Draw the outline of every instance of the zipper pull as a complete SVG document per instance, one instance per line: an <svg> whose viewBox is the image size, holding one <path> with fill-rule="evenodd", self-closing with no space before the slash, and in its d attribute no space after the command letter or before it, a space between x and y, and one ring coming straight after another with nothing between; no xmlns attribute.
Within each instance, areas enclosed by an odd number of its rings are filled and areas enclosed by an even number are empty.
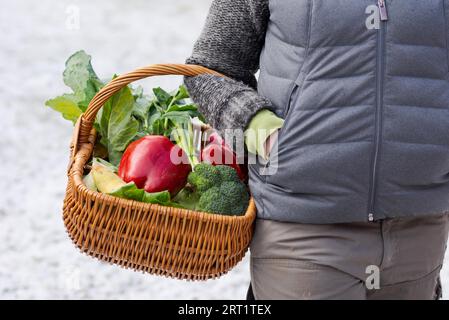
<svg viewBox="0 0 449 320"><path fill-rule="evenodd" d="M378 0L378 4L380 15L380 17L381 21L385 21L388 20L388 14L386 5L385 0Z"/></svg>

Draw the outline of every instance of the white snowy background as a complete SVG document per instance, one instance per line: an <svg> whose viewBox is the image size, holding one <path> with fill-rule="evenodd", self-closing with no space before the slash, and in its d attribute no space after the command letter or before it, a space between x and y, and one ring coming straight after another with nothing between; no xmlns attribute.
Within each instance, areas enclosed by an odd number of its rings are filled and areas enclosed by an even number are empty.
<svg viewBox="0 0 449 320"><path fill-rule="evenodd" d="M115 73L123 73L147 64L169 62L183 63L201 30L211 0L94 0L43 0L39 1L16 0L2 2L0 9L0 277L0 299L221 299L244 299L249 280L248 257L226 276L205 282L188 282L163 278L134 272L100 262L79 253L67 237L61 218L61 210L66 181L66 167L68 159L68 146L72 131L71 124L43 105L45 100L67 91L62 82L62 73L66 58L75 51L82 49L92 55L94 67L100 77L106 78ZM148 89L157 85L172 89L181 82L180 77L160 77L141 83ZM443 272L443 284L449 287L449 271L446 267ZM79 24L73 17L79 10Z"/></svg>

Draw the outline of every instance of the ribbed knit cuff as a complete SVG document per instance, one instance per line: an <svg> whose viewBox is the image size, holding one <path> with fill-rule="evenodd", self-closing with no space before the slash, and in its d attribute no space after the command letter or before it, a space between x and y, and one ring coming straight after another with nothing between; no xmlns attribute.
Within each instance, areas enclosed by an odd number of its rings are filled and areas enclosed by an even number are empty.
<svg viewBox="0 0 449 320"><path fill-rule="evenodd" d="M184 81L194 102L198 104L200 110L212 126L219 131L227 129L241 129L242 133L247 127L251 119L259 110L266 109L272 109L272 105L269 100L261 96L253 89L243 83L234 80L213 75L200 75L193 77L185 77Z"/></svg>

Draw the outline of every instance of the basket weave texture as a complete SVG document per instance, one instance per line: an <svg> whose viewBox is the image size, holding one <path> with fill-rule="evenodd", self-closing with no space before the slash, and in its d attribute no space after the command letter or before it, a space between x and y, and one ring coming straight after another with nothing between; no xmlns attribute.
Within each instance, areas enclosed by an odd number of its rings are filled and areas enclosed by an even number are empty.
<svg viewBox="0 0 449 320"><path fill-rule="evenodd" d="M256 208L252 197L244 216L226 216L138 202L119 198L89 190L83 183L84 167L91 159L96 136L93 125L97 112L112 95L131 82L152 76L167 75L180 75L193 76L206 73L220 75L215 71L196 65L170 64L159 64L141 68L115 78L97 93L90 103L87 110L80 118L75 127L72 139L70 161L68 171L68 183L63 208L63 220L70 237L80 250L98 259L136 270L180 279L197 280L205 280L218 277L224 274L242 260L248 248L253 232L253 224L256 214Z"/></svg>

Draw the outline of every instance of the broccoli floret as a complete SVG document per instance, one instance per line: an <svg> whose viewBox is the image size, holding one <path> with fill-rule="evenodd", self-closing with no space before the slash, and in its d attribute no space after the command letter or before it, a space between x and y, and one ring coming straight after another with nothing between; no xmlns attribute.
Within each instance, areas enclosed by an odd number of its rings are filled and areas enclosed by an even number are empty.
<svg viewBox="0 0 449 320"><path fill-rule="evenodd" d="M225 165L219 165L215 168L219 171L221 178L222 181L240 181L239 177L235 169L229 166Z"/></svg>
<svg viewBox="0 0 449 320"><path fill-rule="evenodd" d="M202 211L230 215L241 215L245 213L249 200L249 194L246 187L239 178L235 170L231 167L222 165L218 166L203 163L195 166L195 171L190 173L188 177L189 187L194 189L193 193L188 193L186 187L179 197L179 203L186 205L194 205L195 197L199 198L194 209Z"/></svg>
<svg viewBox="0 0 449 320"><path fill-rule="evenodd" d="M227 181L222 183L220 187L220 192L222 196L227 198L232 204L229 209L228 214L237 215L244 214L248 206L249 198L249 194L246 187L239 179L238 181Z"/></svg>
<svg viewBox="0 0 449 320"><path fill-rule="evenodd" d="M225 181L218 187L211 188L202 194L198 203L197 209L199 210L216 213L231 215L242 215L245 213L249 200L249 195L244 184L238 181Z"/></svg>
<svg viewBox="0 0 449 320"><path fill-rule="evenodd" d="M195 167L195 171L191 172L188 177L188 183L192 185L200 194L205 191L215 186L219 186L221 182L220 172L216 167L205 163L201 163Z"/></svg>
<svg viewBox="0 0 449 320"><path fill-rule="evenodd" d="M230 200L225 197L220 195L220 187L213 187L203 193L200 198L197 206L197 210L215 213L227 214L226 210L230 205Z"/></svg>

